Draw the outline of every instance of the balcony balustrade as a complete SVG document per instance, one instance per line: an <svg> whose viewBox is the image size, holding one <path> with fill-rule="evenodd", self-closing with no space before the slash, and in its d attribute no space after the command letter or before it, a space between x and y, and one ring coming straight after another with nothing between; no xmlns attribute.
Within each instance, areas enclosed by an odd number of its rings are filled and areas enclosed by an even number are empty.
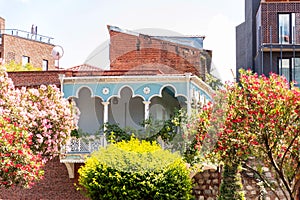
<svg viewBox="0 0 300 200"><path fill-rule="evenodd" d="M93 152L99 149L99 147L104 147L108 144L104 135L100 135L98 136L87 136L78 138L74 137L72 137L67 141L66 145L62 146L61 154L61 158L60 158L62 163L83 163L86 157L90 155Z"/></svg>

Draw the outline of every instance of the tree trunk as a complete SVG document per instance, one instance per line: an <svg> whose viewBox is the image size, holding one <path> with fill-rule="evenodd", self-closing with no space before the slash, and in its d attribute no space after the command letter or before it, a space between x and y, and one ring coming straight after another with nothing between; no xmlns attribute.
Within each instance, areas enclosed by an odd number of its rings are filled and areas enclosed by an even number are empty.
<svg viewBox="0 0 300 200"><path fill-rule="evenodd" d="M226 164L223 169L223 174L222 181L220 189L220 195L218 196L218 200L245 200L245 195L243 189L243 184L242 186L240 171L239 173L240 164Z"/></svg>

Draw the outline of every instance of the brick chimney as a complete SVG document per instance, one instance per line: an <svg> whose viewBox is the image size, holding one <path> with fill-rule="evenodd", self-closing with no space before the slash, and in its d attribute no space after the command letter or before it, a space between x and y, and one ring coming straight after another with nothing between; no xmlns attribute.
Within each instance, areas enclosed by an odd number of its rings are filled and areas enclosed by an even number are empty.
<svg viewBox="0 0 300 200"><path fill-rule="evenodd" d="M5 19L1 17L0 18L0 35L2 33L5 28Z"/></svg>

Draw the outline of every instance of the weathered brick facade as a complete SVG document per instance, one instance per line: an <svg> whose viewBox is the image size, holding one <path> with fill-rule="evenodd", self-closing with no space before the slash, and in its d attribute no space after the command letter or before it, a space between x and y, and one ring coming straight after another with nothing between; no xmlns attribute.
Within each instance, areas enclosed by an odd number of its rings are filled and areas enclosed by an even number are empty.
<svg viewBox="0 0 300 200"><path fill-rule="evenodd" d="M138 70L152 69L159 70L165 74L181 74L186 72L190 72L199 76L205 81L205 73L210 71L212 52L208 50L194 48L180 44L162 40L148 35L140 34L137 35L114 31L108 26L110 37L110 46L109 50L111 70L129 70L133 69Z"/></svg>
<svg viewBox="0 0 300 200"><path fill-rule="evenodd" d="M289 2L285 1L281 1L275 0L277 1L270 1L273 3L265 2L267 3L262 2L261 5L258 16L261 16L259 20L261 21L261 28L262 32L261 34L263 37L261 42L264 43L279 43L279 36L278 17L278 13L294 13L296 14L295 21L295 43L298 44L300 43L300 1Z"/></svg>
<svg viewBox="0 0 300 200"><path fill-rule="evenodd" d="M18 87L23 87L21 86L30 87L37 87L43 84L46 85L54 84L55 85L59 87L60 87L59 74L64 74L67 72L63 71L59 71L57 70L55 71L39 71L13 72L8 72L8 76L13 80L15 86Z"/></svg>
<svg viewBox="0 0 300 200"><path fill-rule="evenodd" d="M29 57L29 63L35 67L42 68L43 59L48 62L48 70L55 70L55 61L51 54L52 50L55 45L49 43L43 42L44 36L28 33L23 32L25 31L20 31L16 29L9 30L5 30L5 20L0 17L0 33L1 37L0 38L0 58L4 59L6 63L8 63L13 60L17 63L22 63L22 56L26 56ZM21 37L21 32L23 34Z"/></svg>
<svg viewBox="0 0 300 200"><path fill-rule="evenodd" d="M47 60L48 62L48 70L52 70L55 69L54 63L54 59L51 55L51 52L54 46L53 44L50 44L36 41L16 36L8 35L9 34L4 34L2 35L3 57L7 63L13 60L18 63L22 63L22 56L28 56L30 60L29 61L33 66L37 67L42 68L42 64L43 60Z"/></svg>

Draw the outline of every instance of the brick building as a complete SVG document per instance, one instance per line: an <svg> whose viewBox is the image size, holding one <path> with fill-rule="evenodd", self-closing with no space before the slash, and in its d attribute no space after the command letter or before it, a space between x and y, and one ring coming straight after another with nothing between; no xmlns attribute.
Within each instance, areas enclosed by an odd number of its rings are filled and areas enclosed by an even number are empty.
<svg viewBox="0 0 300 200"><path fill-rule="evenodd" d="M236 59L237 71L241 68L250 69L260 74L264 74L268 75L271 72L283 75L290 81L295 81L300 83L300 0L257 0L249 1L245 0L245 22L236 27Z"/></svg>
<svg viewBox="0 0 300 200"><path fill-rule="evenodd" d="M22 65L29 63L35 67L40 68L45 71L48 70L55 70L55 61L51 54L53 47L54 49L54 44L51 43L53 38L46 36L41 35L37 33L37 27L32 27L32 30L29 32L21 30L15 29L6 29L5 24L5 19L0 17L0 59L5 61L7 64L11 61L15 61L17 63L22 63Z"/></svg>
<svg viewBox="0 0 300 200"><path fill-rule="evenodd" d="M186 36L171 37L146 35L123 30L117 27L108 26L110 37L109 55L110 65L109 70L103 70L100 65L95 67L85 64L65 70L56 70L36 72L10 72L9 75L17 86L35 87L41 84L56 84L64 93L64 97L74 99L81 112L78 126L88 135L84 138L71 138L68 146L61 156L47 163L45 170L45 179L38 183L31 189L14 188L10 189L0 189L0 199L86 199L75 188L73 184L77 182L78 175L77 170L83 164L85 156L98 149L99 145L106 145L105 137L93 137L96 131L106 122L118 124L122 127L130 126L139 129L143 128L140 123L151 115L154 119L163 120L169 119L175 108L186 108L190 113L192 103L201 104L210 100L213 92L205 82L205 74L210 72L211 58L212 52L203 48L203 36ZM6 34L2 34L2 38L5 39ZM15 47L20 51L21 47ZM16 36L10 36L22 39ZM37 43L41 42L31 41Z"/></svg>
<svg viewBox="0 0 300 200"><path fill-rule="evenodd" d="M205 80L205 73L210 73L212 51L203 49L203 44L204 36L155 36L144 34L122 29L114 26L108 26L108 30L110 35L110 43L109 52L110 68L111 70L118 69L123 69L127 70L134 69L138 70L153 69L159 70L164 74L177 74L189 72L198 76Z"/></svg>

